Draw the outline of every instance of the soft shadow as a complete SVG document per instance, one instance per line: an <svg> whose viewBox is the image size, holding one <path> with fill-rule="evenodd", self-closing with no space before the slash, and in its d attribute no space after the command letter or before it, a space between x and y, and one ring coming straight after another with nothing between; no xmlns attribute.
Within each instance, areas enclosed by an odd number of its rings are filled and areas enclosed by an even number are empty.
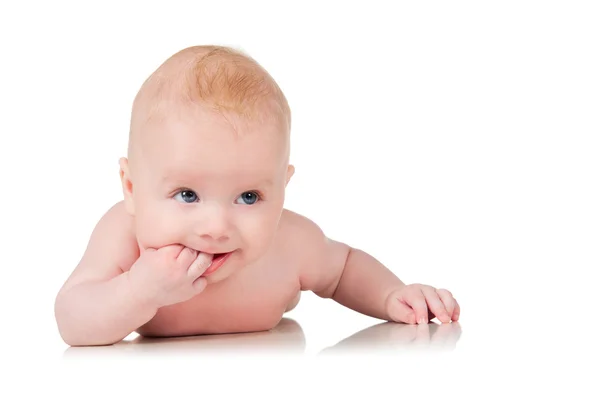
<svg viewBox="0 0 600 399"><path fill-rule="evenodd" d="M333 346L324 349L318 354L340 354L360 352L365 353L392 353L410 351L450 351L454 350L462 332L459 322L454 322L446 324L438 324L431 322L425 325L412 325L390 322L385 322L364 329L344 339Z"/></svg>
<svg viewBox="0 0 600 399"><path fill-rule="evenodd" d="M288 318L283 318L277 326L270 330L259 332L188 336L184 337L150 338L139 336L132 340L124 340L113 345L80 347L68 347L63 354L63 359L86 357L123 355L173 355L200 356L204 354L242 354L247 353L254 354L267 352L273 354L287 354L304 353L306 345L305 336L301 327L295 320Z"/></svg>

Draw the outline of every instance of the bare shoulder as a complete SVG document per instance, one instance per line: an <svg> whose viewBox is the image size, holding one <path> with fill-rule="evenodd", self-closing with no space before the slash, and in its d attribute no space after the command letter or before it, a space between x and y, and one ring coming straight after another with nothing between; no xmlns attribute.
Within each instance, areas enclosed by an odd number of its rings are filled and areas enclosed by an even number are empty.
<svg viewBox="0 0 600 399"><path fill-rule="evenodd" d="M97 223L92 232L86 248L79 262L61 289L63 291L74 285L84 282L93 281L103 281L108 280L122 273L132 265L139 256L139 250L133 227L133 218L127 212L123 201L120 201L109 208Z"/></svg>
<svg viewBox="0 0 600 399"><path fill-rule="evenodd" d="M281 215L280 224L280 228L282 232L291 229L300 227L305 229L308 228L316 228L321 230L319 226L309 218L291 210L284 208Z"/></svg>
<svg viewBox="0 0 600 399"><path fill-rule="evenodd" d="M320 226L308 217L284 208L281 216L278 233L280 237L280 244L290 249L298 249L295 247L302 247L301 242L306 244L319 245L326 242L327 238Z"/></svg>
<svg viewBox="0 0 600 399"><path fill-rule="evenodd" d="M343 243L329 238L318 224L309 218L293 211L284 208L281 218L279 231L281 248L285 253L286 258L295 263L298 270L299 278L302 290L310 290L323 297L329 297L333 292L345 265L350 247Z"/></svg>

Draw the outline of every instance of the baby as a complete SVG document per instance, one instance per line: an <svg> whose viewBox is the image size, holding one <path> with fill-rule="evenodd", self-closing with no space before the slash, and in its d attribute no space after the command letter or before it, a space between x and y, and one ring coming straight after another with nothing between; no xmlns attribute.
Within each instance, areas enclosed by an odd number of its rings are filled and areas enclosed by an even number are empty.
<svg viewBox="0 0 600 399"><path fill-rule="evenodd" d="M283 208L286 186L294 174L294 166L289 164L291 116L286 98L274 80L255 60L239 51L219 46L194 46L178 52L165 61L143 84L133 103L127 158L120 159L120 174L124 199L111 207L96 224L82 258L57 295L55 303L55 317L62 339L70 346L114 344L135 331L143 336L160 337L270 330L279 323L283 314L298 305L301 291L309 290L323 298L330 298L353 310L379 319L410 324L427 323L436 316L443 324L459 320L460 307L449 291L420 284L406 285L381 263L363 251L327 237L312 220Z"/></svg>

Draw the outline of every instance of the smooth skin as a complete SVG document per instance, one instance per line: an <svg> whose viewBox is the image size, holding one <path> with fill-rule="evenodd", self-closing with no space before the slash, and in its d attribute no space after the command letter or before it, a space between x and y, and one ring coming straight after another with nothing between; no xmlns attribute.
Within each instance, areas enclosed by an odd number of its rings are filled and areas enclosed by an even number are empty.
<svg viewBox="0 0 600 399"><path fill-rule="evenodd" d="M298 304L301 291L311 291L323 298L330 298L355 311L384 320L411 324L426 323L436 316L443 324L459 320L460 307L450 291L421 284L405 284L370 254L330 238L310 219L283 207L286 187L296 170L289 162L289 117L269 116L273 107L263 106L263 118L249 118L237 112L213 108L204 103L184 104L173 101L161 105L163 114L159 117L141 117L134 107L129 154L118 162L124 199L111 207L96 225L81 260L58 293L55 304L57 325L64 341L71 346L113 344L135 331L144 336L176 336L269 330L276 326L284 314ZM196 48L179 53L158 70L158 83L149 80L136 99L136 104L152 103L143 97L155 95L165 79L186 66L206 49ZM223 266L207 276L202 276L217 253L233 252Z"/></svg>

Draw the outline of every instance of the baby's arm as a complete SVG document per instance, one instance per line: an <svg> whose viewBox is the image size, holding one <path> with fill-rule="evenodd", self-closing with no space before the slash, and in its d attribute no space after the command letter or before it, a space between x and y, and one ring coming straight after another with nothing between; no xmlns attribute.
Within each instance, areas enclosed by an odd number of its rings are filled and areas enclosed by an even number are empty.
<svg viewBox="0 0 600 399"><path fill-rule="evenodd" d="M55 316L60 334L64 341L71 346L86 345L105 345L117 342L151 319L157 313L157 308L141 302L133 297L129 286L127 273L123 273L121 267L129 266L135 262L139 254L138 248L123 203L119 202L106 212L93 230L89 243L81 260L58 294L55 301Z"/></svg>
<svg viewBox="0 0 600 399"><path fill-rule="evenodd" d="M291 255L300 260L299 277L302 290L311 290L321 297L330 298L349 308L369 316L390 321L410 323L426 323L436 316L442 322L458 321L460 308L450 291L421 284L405 284L385 266L366 252L328 238L314 222L298 214L290 213L290 235L294 240L290 245Z"/></svg>
<svg viewBox="0 0 600 399"><path fill-rule="evenodd" d="M301 290L310 290L320 297L333 299L342 305L364 314L384 320L391 320L386 309L386 300L392 291L405 287L404 283L382 264L374 258L363 251L326 237L321 229L312 220L291 212L290 225L294 232L290 236L294 237L293 250L302 260L299 271Z"/></svg>

